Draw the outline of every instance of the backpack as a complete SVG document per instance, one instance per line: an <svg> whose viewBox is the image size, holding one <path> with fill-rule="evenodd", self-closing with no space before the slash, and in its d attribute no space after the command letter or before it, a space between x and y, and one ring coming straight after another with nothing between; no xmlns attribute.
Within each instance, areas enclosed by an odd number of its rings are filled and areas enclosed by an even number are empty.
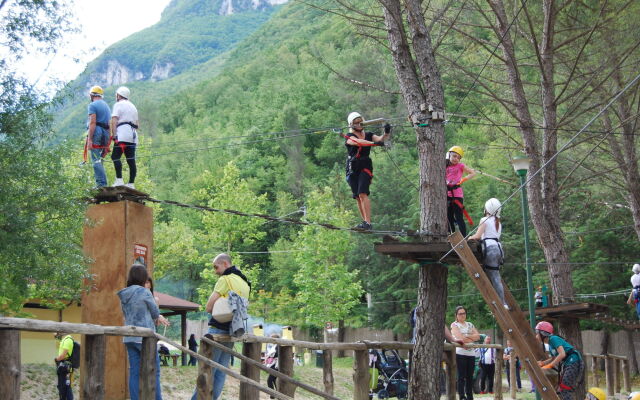
<svg viewBox="0 0 640 400"><path fill-rule="evenodd" d="M73 348L71 356L70 355L69 360L73 369L77 369L80 368L81 359L80 355L81 351L81 347L79 343L78 342L74 340L73 343Z"/></svg>

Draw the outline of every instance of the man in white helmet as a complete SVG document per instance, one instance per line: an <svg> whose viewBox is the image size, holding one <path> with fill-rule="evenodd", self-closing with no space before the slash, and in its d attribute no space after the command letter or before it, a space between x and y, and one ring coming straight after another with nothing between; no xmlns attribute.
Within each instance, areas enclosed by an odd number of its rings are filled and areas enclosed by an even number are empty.
<svg viewBox="0 0 640 400"><path fill-rule="evenodd" d="M111 158L115 169L116 177L113 186L126 186L133 189L135 188L134 183L137 171L135 159L135 152L138 141L137 134L138 122L138 112L135 106L129 101L130 91L127 87L122 86L116 90L116 102L113 107L110 131L114 141L114 146ZM123 153L129 167L129 180L127 184L124 183L122 177L122 164L120 160Z"/></svg>
<svg viewBox="0 0 640 400"><path fill-rule="evenodd" d="M640 320L640 264L633 264L632 270L633 274L630 279L633 289L630 294L627 303L632 306L635 306L637 315Z"/></svg>
<svg viewBox="0 0 640 400"><path fill-rule="evenodd" d="M348 154L346 162L346 179L351 188L353 197L357 202L359 211L363 221L355 227L366 230L371 230L371 208L369 196L369 189L373 176L373 170L372 161L369 156L372 146L379 145L383 145L385 140L388 138L391 131L391 126L387 123L384 127L384 135L380 136L369 132L364 132L363 117L357 112L351 112L348 116L349 133L345 136L346 140L345 144Z"/></svg>

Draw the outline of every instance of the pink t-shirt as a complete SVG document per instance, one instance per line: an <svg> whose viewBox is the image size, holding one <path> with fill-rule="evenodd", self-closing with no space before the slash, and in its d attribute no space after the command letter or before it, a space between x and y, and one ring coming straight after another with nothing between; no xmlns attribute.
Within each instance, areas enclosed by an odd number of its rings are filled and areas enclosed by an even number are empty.
<svg viewBox="0 0 640 400"><path fill-rule="evenodd" d="M462 162L454 165L450 165L446 167L446 181L447 185L454 185L460 182L464 172L465 166ZM461 187L453 190L453 197L463 198L463 191ZM449 197L449 191L448 194Z"/></svg>

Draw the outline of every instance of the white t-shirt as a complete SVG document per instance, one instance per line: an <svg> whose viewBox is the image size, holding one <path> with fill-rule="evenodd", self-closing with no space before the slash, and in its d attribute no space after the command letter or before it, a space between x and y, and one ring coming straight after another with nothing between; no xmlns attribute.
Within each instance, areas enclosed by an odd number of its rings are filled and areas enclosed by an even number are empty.
<svg viewBox="0 0 640 400"><path fill-rule="evenodd" d="M112 113L112 117L118 117L118 124L125 122L131 122L137 125L138 117L138 113L136 108L129 100L123 99L114 104ZM116 128L116 136L118 141L132 143L138 144L137 132L134 128L127 124L123 124Z"/></svg>
<svg viewBox="0 0 640 400"><path fill-rule="evenodd" d="M475 328L473 324L469 322L461 323L456 321L451 324L451 330L455 325L459 329L462 334L471 334ZM475 349L465 349L461 347L456 347L456 354L468 356L476 356L476 352Z"/></svg>
<svg viewBox="0 0 640 400"><path fill-rule="evenodd" d="M640 274L635 274L633 275L632 275L630 280L631 282L632 287L640 286Z"/></svg>
<svg viewBox="0 0 640 400"><path fill-rule="evenodd" d="M480 224L485 224L485 230L481 238L481 239L490 238L495 238L500 239L502 229L502 225L500 222L498 230L496 230L495 225L495 216L490 216L481 218ZM497 246L500 244L494 240L487 240L485 243L487 247L492 246Z"/></svg>

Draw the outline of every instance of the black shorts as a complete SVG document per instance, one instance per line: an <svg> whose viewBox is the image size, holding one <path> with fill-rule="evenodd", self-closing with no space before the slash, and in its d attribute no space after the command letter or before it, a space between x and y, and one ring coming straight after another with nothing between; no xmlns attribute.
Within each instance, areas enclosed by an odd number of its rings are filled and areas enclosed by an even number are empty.
<svg viewBox="0 0 640 400"><path fill-rule="evenodd" d="M371 175L363 171L351 173L346 179L350 186L352 191L352 196L354 199L358 198L359 194L363 194L370 195L369 189L372 179Z"/></svg>

